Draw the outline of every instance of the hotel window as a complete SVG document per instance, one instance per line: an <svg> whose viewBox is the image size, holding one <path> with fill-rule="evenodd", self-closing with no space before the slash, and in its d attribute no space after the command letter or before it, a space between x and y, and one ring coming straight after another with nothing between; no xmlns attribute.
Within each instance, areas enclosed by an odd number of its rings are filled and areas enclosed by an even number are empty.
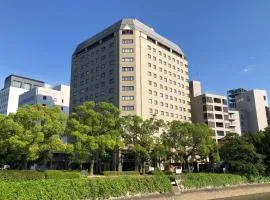
<svg viewBox="0 0 270 200"><path fill-rule="evenodd" d="M162 54L160 50L159 53L160 56Z"/></svg>
<svg viewBox="0 0 270 200"><path fill-rule="evenodd" d="M122 91L133 91L134 90L134 86L122 86Z"/></svg>
<svg viewBox="0 0 270 200"><path fill-rule="evenodd" d="M122 42L122 44L133 44L133 39L123 39Z"/></svg>
<svg viewBox="0 0 270 200"><path fill-rule="evenodd" d="M151 63L148 63L148 67L152 68L151 67Z"/></svg>
<svg viewBox="0 0 270 200"><path fill-rule="evenodd" d="M30 90L31 88L31 84L24 83L24 89Z"/></svg>
<svg viewBox="0 0 270 200"><path fill-rule="evenodd" d="M149 103L152 104L152 99L149 99Z"/></svg>
<svg viewBox="0 0 270 200"><path fill-rule="evenodd" d="M164 111L161 111L161 115L164 116Z"/></svg>
<svg viewBox="0 0 270 200"><path fill-rule="evenodd" d="M153 55L153 60L156 61L156 57L154 56Z"/></svg>
<svg viewBox="0 0 270 200"><path fill-rule="evenodd" d="M134 80L134 76L123 76L122 79L122 81L133 81Z"/></svg>
<svg viewBox="0 0 270 200"><path fill-rule="evenodd" d="M154 83L154 87L157 87L157 83L155 81Z"/></svg>
<svg viewBox="0 0 270 200"><path fill-rule="evenodd" d="M133 53L133 48L122 48L122 53Z"/></svg>
<svg viewBox="0 0 270 200"><path fill-rule="evenodd" d="M156 52L156 50L157 49L153 48L153 52Z"/></svg>
<svg viewBox="0 0 270 200"><path fill-rule="evenodd" d="M154 100L154 104L157 105L158 103L158 101L156 100Z"/></svg>
<svg viewBox="0 0 270 200"><path fill-rule="evenodd" d="M134 106L122 106L122 110L125 111L129 111L134 110Z"/></svg>
<svg viewBox="0 0 270 200"><path fill-rule="evenodd" d="M155 90L154 92L154 96L157 96L157 92Z"/></svg>
<svg viewBox="0 0 270 200"><path fill-rule="evenodd" d="M148 56L149 60L151 57L151 55L149 53Z"/></svg>
<svg viewBox="0 0 270 200"><path fill-rule="evenodd" d="M161 104L159 105L164 106L164 103L162 102L159 103Z"/></svg>
<svg viewBox="0 0 270 200"><path fill-rule="evenodd" d="M149 51L150 49L151 51L151 46L150 45L147 46Z"/></svg>
<svg viewBox="0 0 270 200"><path fill-rule="evenodd" d="M160 93L160 97L163 97L165 95L162 93Z"/></svg>
<svg viewBox="0 0 270 200"><path fill-rule="evenodd" d="M122 96L122 100L125 101L129 101L134 100L134 96Z"/></svg>
<svg viewBox="0 0 270 200"><path fill-rule="evenodd" d="M122 30L122 35L132 35L133 34L133 30Z"/></svg>
<svg viewBox="0 0 270 200"><path fill-rule="evenodd" d="M152 76L152 74L149 70L148 72L148 76Z"/></svg>
<svg viewBox="0 0 270 200"><path fill-rule="evenodd" d="M158 110L156 108L155 110L155 114L158 114Z"/></svg>
<svg viewBox="0 0 270 200"><path fill-rule="evenodd" d="M149 85L152 85L152 81L148 80L150 81L148 81Z"/></svg>
<svg viewBox="0 0 270 200"><path fill-rule="evenodd" d="M134 67L122 67L122 71L124 72L129 71L134 71Z"/></svg>
<svg viewBox="0 0 270 200"><path fill-rule="evenodd" d="M149 90L148 93L151 94L152 94L152 90Z"/></svg>
<svg viewBox="0 0 270 200"><path fill-rule="evenodd" d="M16 87L21 88L22 84L21 82L17 81L13 81L12 84L15 88Z"/></svg>
<svg viewBox="0 0 270 200"><path fill-rule="evenodd" d="M133 62L134 60L134 58L132 57L124 57L123 59L122 57L122 62Z"/></svg>
<svg viewBox="0 0 270 200"><path fill-rule="evenodd" d="M151 108L149 108L149 113L153 113L153 109Z"/></svg>
<svg viewBox="0 0 270 200"><path fill-rule="evenodd" d="M156 69L156 65L153 65L153 69Z"/></svg>

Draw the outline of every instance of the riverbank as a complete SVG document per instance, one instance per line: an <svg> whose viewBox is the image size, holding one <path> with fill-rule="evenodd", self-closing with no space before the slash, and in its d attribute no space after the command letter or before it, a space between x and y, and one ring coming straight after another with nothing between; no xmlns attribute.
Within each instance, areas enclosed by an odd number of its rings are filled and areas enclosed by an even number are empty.
<svg viewBox="0 0 270 200"><path fill-rule="evenodd" d="M155 199L162 200L210 200L226 198L240 196L258 194L269 193L270 191L270 184L253 184L249 185L236 186L220 189L211 189L197 190L182 192L181 194L177 195L151 195L151 196L127 198L127 199L132 200L142 199L143 200L157 200Z"/></svg>

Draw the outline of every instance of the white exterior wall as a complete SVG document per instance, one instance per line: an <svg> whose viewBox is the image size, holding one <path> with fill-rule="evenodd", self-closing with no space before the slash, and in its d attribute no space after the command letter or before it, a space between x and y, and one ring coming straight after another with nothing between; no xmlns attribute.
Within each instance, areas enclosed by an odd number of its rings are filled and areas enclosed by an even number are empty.
<svg viewBox="0 0 270 200"><path fill-rule="evenodd" d="M239 111L233 110L229 110L228 114L229 114L230 131L232 133L236 133L240 135L242 135L241 128L240 119L240 115Z"/></svg>
<svg viewBox="0 0 270 200"><path fill-rule="evenodd" d="M267 111L266 109L268 105L267 94L265 90L251 90L237 96L236 97L236 109L240 111L240 118L242 130L242 133L255 133L260 130L264 130L268 125L267 116Z"/></svg>
<svg viewBox="0 0 270 200"><path fill-rule="evenodd" d="M35 88L30 91L25 93L20 96L20 106L22 106L26 104L38 104L50 107L53 106L60 106L60 108L64 114L68 116L69 114L69 104L70 86L60 85L53 88L49 88L41 87Z"/></svg>
<svg viewBox="0 0 270 200"><path fill-rule="evenodd" d="M16 113L16 112L18 108L19 96L24 93L28 91L25 89L14 87L10 87L5 89L4 89L0 91L0 113L6 115L7 115L10 113Z"/></svg>

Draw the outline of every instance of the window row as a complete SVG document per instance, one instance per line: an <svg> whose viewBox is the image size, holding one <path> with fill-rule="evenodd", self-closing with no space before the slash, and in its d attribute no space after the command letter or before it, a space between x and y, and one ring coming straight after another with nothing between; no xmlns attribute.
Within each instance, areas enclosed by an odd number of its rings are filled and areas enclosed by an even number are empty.
<svg viewBox="0 0 270 200"><path fill-rule="evenodd" d="M174 75L175 78L177 76L175 76L176 74L175 73L167 70L167 69L160 67L159 66L159 71L162 72L164 72L164 74ZM177 70L177 71L182 73L183 75L185 71L185 75L188 75L188 72L183 70L184 69L182 69L178 67L175 67L174 64L172 69ZM155 64L149 63L148 62L148 67L151 68L153 67L153 69L157 70L157 66Z"/></svg>
<svg viewBox="0 0 270 200"><path fill-rule="evenodd" d="M187 110L186 108L176 105L171 104L164 102L161 101L159 105L163 107L166 107L171 109L178 110L186 112L186 111L190 112L190 109ZM154 100L154 101L151 99L148 100L150 104L158 105L158 100Z"/></svg>
<svg viewBox="0 0 270 200"><path fill-rule="evenodd" d="M169 80L169 83L174 85L176 86L177 84L179 88L183 88L183 89L185 88L184 84L178 83L175 82L177 81L173 81ZM170 87L162 84L160 84L160 89L163 89L168 90L168 87L171 93L173 91L173 88ZM157 83L150 80L148 82L149 85L154 85L154 87L157 87ZM164 80L166 83L167 81L168 83L167 78L164 78ZM189 88L190 87L186 86L186 90L189 90ZM174 89L174 93L176 93L176 89ZM162 80L163 80L163 79L159 79ZM187 96L189 96L188 94Z"/></svg>
<svg viewBox="0 0 270 200"><path fill-rule="evenodd" d="M149 108L149 113L152 114L156 115L160 114L161 116L165 116L169 117L182 119L186 120L188 119L187 117L180 114L165 112L167 111L160 111L160 113L158 109ZM191 120L190 117L189 120Z"/></svg>

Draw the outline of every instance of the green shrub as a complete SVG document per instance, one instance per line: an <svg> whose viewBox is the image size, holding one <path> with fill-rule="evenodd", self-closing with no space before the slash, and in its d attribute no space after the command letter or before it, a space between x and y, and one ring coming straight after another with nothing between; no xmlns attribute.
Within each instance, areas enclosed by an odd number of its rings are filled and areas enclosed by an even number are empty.
<svg viewBox="0 0 270 200"><path fill-rule="evenodd" d="M45 173L46 179L68 179L81 178L81 176L80 172L76 171L71 171L55 170L47 170Z"/></svg>
<svg viewBox="0 0 270 200"><path fill-rule="evenodd" d="M103 175L108 176L113 176L128 175L139 175L141 174L137 171L120 171L122 172L116 171L105 171L104 170Z"/></svg>
<svg viewBox="0 0 270 200"><path fill-rule="evenodd" d="M112 177L96 178L90 180L91 198L95 199L98 198L105 199L111 197L115 197L126 196L127 194L132 195L140 193L151 193L156 192L163 193L167 193L172 191L172 187L169 179L165 176L120 176L116 177Z"/></svg>
<svg viewBox="0 0 270 200"><path fill-rule="evenodd" d="M42 172L27 170L3 170L1 171L0 172L0 181L15 181L32 180L36 180L45 179L45 174L46 173Z"/></svg>
<svg viewBox="0 0 270 200"><path fill-rule="evenodd" d="M247 178L244 176L229 174L223 174L205 173L190 173L186 174L182 174L180 177L181 183L184 187L186 189L196 189L200 188L219 187L235 185L243 184L248 182Z"/></svg>
<svg viewBox="0 0 270 200"><path fill-rule="evenodd" d="M52 180L37 180L17 182L2 182L0 185L0 199L13 200L11 199L22 200L35 200L37 199L42 200L57 199L61 200L68 199L86 199L90 195L89 192L88 183L87 179L76 179L56 180L50 179Z"/></svg>
<svg viewBox="0 0 270 200"><path fill-rule="evenodd" d="M124 196L128 194L149 193L155 192L164 193L171 192L172 188L169 179L165 176L121 176L117 177L107 177L88 179L84 178L78 179L54 180L55 179L43 180L37 180L17 182L2 182L0 185L0 199L7 199L5 200L14 199L19 200L24 199L31 200L37 199L41 200L58 199L105 199L111 197L117 197Z"/></svg>

